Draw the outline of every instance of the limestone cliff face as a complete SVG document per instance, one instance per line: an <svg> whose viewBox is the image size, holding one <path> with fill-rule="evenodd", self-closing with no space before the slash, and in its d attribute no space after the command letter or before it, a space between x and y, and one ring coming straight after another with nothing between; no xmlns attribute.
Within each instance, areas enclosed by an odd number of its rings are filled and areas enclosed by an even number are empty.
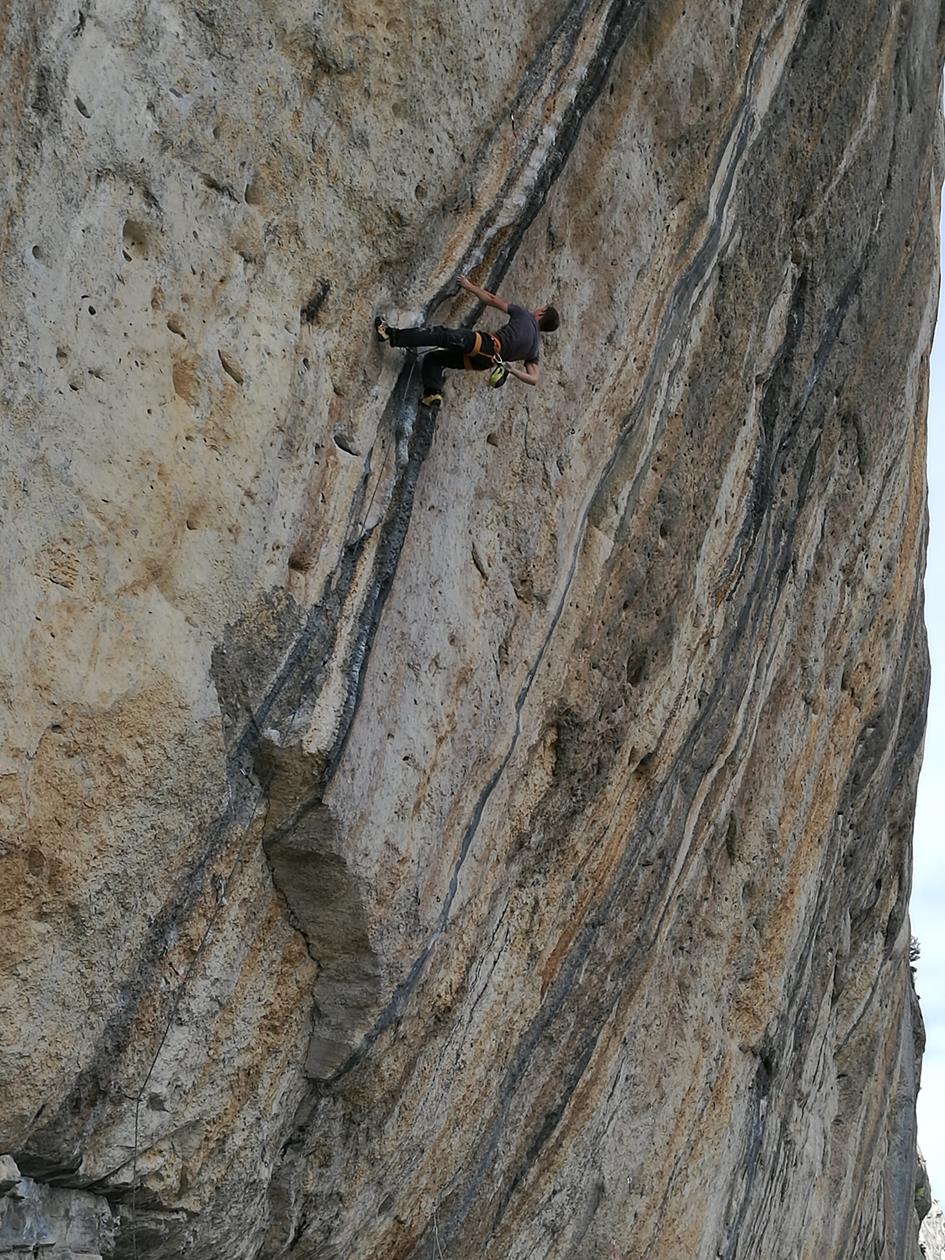
<svg viewBox="0 0 945 1260"><path fill-rule="evenodd" d="M911 819L928 681L922 614L926 373L936 290L943 29L937 0L584 0L305 4L291 0L5 0L0 9L3 646L0 1150L10 1155L0 1247L44 1245L49 1254L245 1260L274 1257L775 1260L916 1256L914 1100L921 1035L908 969ZM440 416L419 408L416 362L374 344L371 319L468 323L480 313L452 295L461 270L514 299L560 305L563 328L545 341L539 389L454 375Z"/></svg>
<svg viewBox="0 0 945 1260"><path fill-rule="evenodd" d="M922 1222L920 1233L920 1253L923 1260L943 1260L945 1256L945 1217L939 1204L933 1203L930 1210Z"/></svg>

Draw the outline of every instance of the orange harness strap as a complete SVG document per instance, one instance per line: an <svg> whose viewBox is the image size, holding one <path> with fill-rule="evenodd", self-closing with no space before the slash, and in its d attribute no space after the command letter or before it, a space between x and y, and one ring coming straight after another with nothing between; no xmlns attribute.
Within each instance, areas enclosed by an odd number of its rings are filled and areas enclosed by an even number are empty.
<svg viewBox="0 0 945 1260"><path fill-rule="evenodd" d="M476 356L480 353L482 342L481 332L474 332L474 341L472 349L469 353L464 353L464 368L467 370L473 370L472 358Z"/></svg>

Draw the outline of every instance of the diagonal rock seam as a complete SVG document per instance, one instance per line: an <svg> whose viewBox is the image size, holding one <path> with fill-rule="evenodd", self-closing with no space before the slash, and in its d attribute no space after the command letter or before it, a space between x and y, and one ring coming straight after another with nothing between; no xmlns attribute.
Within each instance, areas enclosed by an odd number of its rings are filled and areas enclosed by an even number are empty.
<svg viewBox="0 0 945 1260"><path fill-rule="evenodd" d="M577 538L548 629L516 697L514 730L503 756L481 791L463 835L437 921L426 943L361 1043L327 1080L329 1088L357 1067L384 1033L398 1021L449 922L461 871L488 803L514 753L521 730L522 712L533 682L562 615L583 545L584 531L592 509L645 410L662 366L665 346L670 345L702 293L714 253L720 249L726 208L735 184L738 161L748 149L755 119L752 107L754 86L763 66L765 49L783 23L783 9L751 54L740 105L719 147L716 172L723 170L716 209L692 261L686 268L668 300L643 384L621 430L618 443L597 478L583 510ZM514 1094L517 1077L525 1070L529 1056L559 1008L563 997L548 996L532 1033L523 1042L518 1072L498 1090L503 1109ZM466 1207L472 1201L491 1162L502 1128L494 1125L465 1197ZM581 967L600 924L595 922L582 936L583 944L577 944L563 974L572 977ZM592 1054L596 1035L570 1075L566 1098L573 1092ZM287 1149L296 1149L309 1121L312 1103L304 1104ZM851 295L828 320L832 336L825 335L824 344L835 339ZM440 1225L444 1242L448 1244L463 1213L463 1208ZM605 900L612 898L632 869L622 866L610 884ZM317 808L321 802L320 794L283 826L289 830L304 814L306 808ZM741 619L732 631L727 656L747 627ZM695 219L687 236L687 246L697 236L699 219ZM657 816L662 800L656 793L650 815L651 821ZM554 1127L552 1123L531 1152L532 1159ZM628 504L636 498L643 471L628 494ZM698 742L698 725L687 741L686 752ZM603 67L596 82L599 92L607 75ZM515 1180L507 1190L506 1204L518 1186ZM721 676L714 690L719 693L725 685ZM657 443L658 433L651 436L651 450ZM753 590L763 587L760 576ZM713 708L706 704L706 719Z"/></svg>
<svg viewBox="0 0 945 1260"><path fill-rule="evenodd" d="M734 185L735 167L734 162L724 181L721 211L713 221L693 263L685 271L667 304L645 380L623 426L618 443L596 480L582 513L577 538L548 629L516 697L513 734L499 765L481 791L464 834L434 931L402 983L355 1055L338 1070L337 1077L343 1075L356 1065L379 1036L398 1016L448 922L458 884L460 871L477 831L487 804L512 756L521 730L521 714L535 678L564 610L584 540L584 531L594 503L618 462L627 442L634 436L638 420L645 411L662 363L663 346L671 344L681 322L698 299L697 284L707 271L711 246L718 243L726 200ZM750 81L758 71L758 62L754 56L744 99L750 101ZM642 472L628 494L631 503L639 492ZM747 132L735 148L739 157L747 145ZM690 296L689 307L682 299L687 290ZM651 450L656 445L658 434L653 434ZM743 128L733 126L733 134ZM727 138L722 153L729 148Z"/></svg>
<svg viewBox="0 0 945 1260"><path fill-rule="evenodd" d="M910 1165L922 1025L906 970L911 808L925 714L921 585L923 375L931 308L918 277L928 260L942 145L926 100L933 0L879 0L860 29L837 0L769 0L708 15L649 0L562 0L499 51L500 95L458 164L463 112L449 109L425 157L410 151L429 106L404 84L409 31L419 67L439 55L437 7L355 30L353 12L272 13L264 92L244 106L231 72L244 13L181 15L171 62L182 74L192 38L229 68L206 90L147 103L163 165L141 172L101 130L102 101L50 41L26 40L42 83L81 91L49 134L57 159L78 128L110 181L76 223L120 223L152 184L174 233L170 134L184 138L182 168L218 253L233 249L235 271L203 290L208 244L146 269L123 231L130 312L161 310L160 277L195 327L167 318L184 388L156 447L177 457L156 538L181 549L164 570L142 548L103 562L138 574L127 622L144 667L156 647L156 698L95 706L68 745L58 719L41 738L34 777L77 798L36 812L37 849L19 847L26 911L77 969L61 1020L87 1032L77 1068L58 1063L43 990L27 1011L9 1147L40 1194L96 1193L121 1237L92 1250L340 1256L595 1254L625 1226L641 1253L681 1249L739 1260L773 1251L769 1207L779 1194L796 1232L808 1192L839 1191L843 1215L816 1236L910 1260ZM435 460L457 510L442 522L425 483L435 415L415 405L417 357L379 388L351 355L374 279L429 297L419 315L430 322L459 268L497 288L510 269L550 266L585 314L596 307L582 269L611 238L615 263L600 285L640 321L585 358L594 397L580 422L582 360L567 343L536 453L488 450L471 480L444 431ZM444 523L447 554L478 537L489 589L457 572L430 594L428 623L411 625L409 604ZM46 291L11 343L48 385L76 349L41 329ZM294 253L322 275L311 328L276 327L297 286L263 261ZM388 150L360 128L351 82L394 101ZM90 13L70 33L111 56L135 24ZM223 137L237 118L284 140L247 146L246 200ZM41 288L54 248L12 217L8 237ZM677 1038L665 1082L647 1066L643 1026L657 1013ZM189 481L191 465L209 478L204 502L237 543L220 564ZM57 886L60 840L88 825L92 866ZM153 714L139 768L121 757L123 723ZM101 958L83 940L94 913L121 972L102 985ZM587 126L617 160L612 172L583 161L581 130ZM34 417L22 386L12 383L14 452ZM429 212L435 265L423 284L415 230ZM93 625L64 584L51 591L62 618ZM653 1186L640 1187L649 1135L666 1146ZM356 247L322 239L350 213L362 230ZM183 380L205 353L225 392ZM102 676L74 693L124 698L128 684ZM556 255L575 222L592 224L571 263ZM826 82L810 79L835 46L851 56ZM262 324L256 353L234 330L248 310ZM93 808L104 785L115 784L114 813L101 827ZM857 1088L872 1064L896 1100ZM221 323L240 375L218 373ZM141 486L152 493L154 451L141 441ZM178 457L209 415L207 451ZM181 651L179 679L147 621ZM328 137L333 127L348 144L349 181ZM889 367L887 406L865 391ZM127 59L160 50L157 26ZM109 299L92 293L99 343ZM416 160L435 177L400 188ZM327 439L302 427L325 407ZM79 437L77 468L102 436ZM38 154L47 124L26 118ZM12 99L33 92L30 61ZM684 1201L702 1221L687 1241ZM162 389L167 361L141 380ZM293 193L272 213L294 162ZM90 770L73 760L86 731ZM719 466L696 452L718 439Z"/></svg>
<svg viewBox="0 0 945 1260"><path fill-rule="evenodd" d="M181 920L186 918L199 902L211 862L235 833L247 829L259 811L261 787L247 787L262 727L270 721L274 708L305 684L295 676L312 668L311 647L338 618L330 612L343 604L359 560L374 531L370 530L345 546L340 567L326 582L326 593L307 616L306 629L293 644L261 703L252 711L240 736L232 743L227 757L228 799L226 809L211 829L199 863L189 877L184 891L153 924L131 982L123 986L96 1053L62 1105L62 1112L81 1106L88 1114L87 1131L94 1126L95 1107L87 1101L109 1093L110 1069L130 1037L134 1022L135 990L145 991L148 974ZM360 694L364 665L393 578L408 524L419 469L432 441L432 414L423 411L414 427L407 392L416 366L412 359L401 371L378 428L396 426L408 439L407 461L396 471L371 581L345 668L347 687L334 744L326 758L321 780L299 813L299 822L307 810L317 808L342 754ZM496 284L505 273L526 230L543 205L549 189L572 151L586 114L598 97L610 66L640 10L640 0L619 0L610 7L609 38L597 51L592 72L569 109L559 145L551 147L531 189L514 236L492 274ZM26 1144L15 1153L21 1167L38 1181L83 1188L89 1183L75 1176L82 1158L79 1150L68 1164L51 1167ZM581 32L574 19L587 11L589 0L581 0L562 21L561 31L568 33L572 50ZM351 520L357 519L365 496L368 476L366 471L351 507ZM317 672L333 649L327 645L313 661ZM115 1170L92 1183L103 1194ZM56 1132L56 1116L43 1116L43 1128ZM442 297L437 293L426 308L432 310ZM537 64L551 55L548 49L539 52Z"/></svg>
<svg viewBox="0 0 945 1260"><path fill-rule="evenodd" d="M409 434L410 450L405 466L396 461L393 487L384 520L377 528L380 537L371 580L344 669L348 682L335 740L316 784L297 809L266 837L265 847L276 886L285 900L287 885L272 866L272 847L283 843L311 812L323 810L323 795L339 764L352 724L363 680L363 669L392 582L408 526L417 476L433 435L430 413L420 412L421 437L413 435L406 394L413 371L412 361L402 371L378 429L395 426ZM735 181L738 163L748 147L756 123L752 96L768 44L782 25L785 5L751 55L738 110L720 144L714 185L721 179L716 208L704 238L669 299L643 385L625 423L620 441L608 460L582 513L585 526L594 500L608 479L648 402L663 360L664 347L673 341L709 271L709 261L720 244L725 212ZM329 611L342 605L365 547L374 532L373 528L346 546L341 566L329 580L325 596L309 613L305 632L296 640L261 703L256 707L229 754L231 798L226 814L220 819L192 888L199 890L205 868L234 826L239 829L259 805L234 809L246 779L240 776L259 754L259 731L287 699L305 692L306 673L338 649L328 645L312 662L311 646L337 618ZM581 550L583 531L579 535L552 621L515 701L515 730L504 757L483 789L464 835L434 932L359 1047L332 1073L335 1080L351 1070L402 1011L448 921L461 870L488 801L516 748L525 701L562 613ZM640 11L640 4L618 2L609 8L606 37L599 44L590 70L562 125L558 140L534 182L526 209L492 269L493 283L500 282L517 248L572 151L584 118L603 88L611 64L627 38ZM308 952L317 960L311 923L293 912L291 920L304 936ZM351 509L352 521L358 518L368 482L367 469ZM41 1168L24 1153L22 1165L39 1175ZM685 242L688 248L699 228L696 216ZM572 51L581 29L570 27ZM169 923L181 916L183 902L176 906ZM59 1184L74 1184L71 1175L59 1175ZM502 187L504 196L515 177L514 172ZM441 292L430 301L429 310L441 300ZM161 924L160 933L166 934L170 924Z"/></svg>

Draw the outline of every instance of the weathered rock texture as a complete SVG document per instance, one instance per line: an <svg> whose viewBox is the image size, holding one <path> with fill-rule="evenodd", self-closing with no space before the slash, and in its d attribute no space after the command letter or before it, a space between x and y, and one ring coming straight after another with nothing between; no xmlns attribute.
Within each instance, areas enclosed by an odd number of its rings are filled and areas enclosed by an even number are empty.
<svg viewBox="0 0 945 1260"><path fill-rule="evenodd" d="M933 1202L930 1210L922 1222L920 1233L920 1253L924 1260L945 1260L945 1217L940 1206L937 1202Z"/></svg>
<svg viewBox="0 0 945 1260"><path fill-rule="evenodd" d="M924 391L935 298L943 30L937 0L489 0L319 6L275 0L3 0L0 196L3 482L3 967L0 1141L34 1189L94 1197L103 1210L99 1253L138 1257L589 1258L784 1260L916 1256L914 1101L920 1029L907 967L911 821L927 683L920 582L925 548ZM415 362L373 343L371 317L466 321L479 313L449 297L461 269L528 302L558 301L565 324L545 348L540 389L453 378L441 417L418 411Z"/></svg>
<svg viewBox="0 0 945 1260"><path fill-rule="evenodd" d="M87 1191L64 1189L38 1184L27 1178L21 1178L13 1160L4 1155L4 1175L0 1187L0 1254L29 1256L46 1255L56 1260L98 1260L104 1250L111 1254L115 1239L117 1219L105 1197Z"/></svg>

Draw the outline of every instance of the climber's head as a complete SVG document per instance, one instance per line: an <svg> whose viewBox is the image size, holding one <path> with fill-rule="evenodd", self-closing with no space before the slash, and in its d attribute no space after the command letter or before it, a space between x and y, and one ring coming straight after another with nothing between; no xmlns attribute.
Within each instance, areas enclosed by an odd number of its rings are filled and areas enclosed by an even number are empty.
<svg viewBox="0 0 945 1260"><path fill-rule="evenodd" d="M545 332L553 332L559 327L560 321L559 313L554 306L550 305L538 308L533 312L538 322L540 331Z"/></svg>

